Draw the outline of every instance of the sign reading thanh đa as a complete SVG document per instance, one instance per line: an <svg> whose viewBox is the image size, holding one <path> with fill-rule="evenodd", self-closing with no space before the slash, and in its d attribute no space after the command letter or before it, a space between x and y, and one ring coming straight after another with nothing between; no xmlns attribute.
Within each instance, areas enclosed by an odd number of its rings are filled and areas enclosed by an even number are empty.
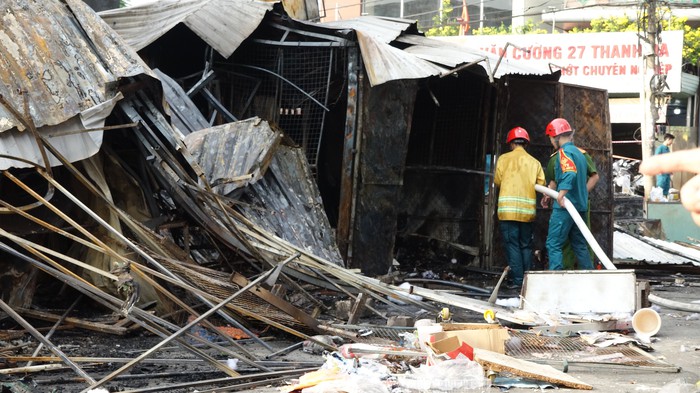
<svg viewBox="0 0 700 393"><path fill-rule="evenodd" d="M580 33L472 36L444 37L445 40L469 47L484 50L503 57L499 69L507 68L510 62L522 62L536 66L548 66L554 71L561 70L562 75L560 82L605 89L610 93L639 93L642 88L643 75L642 60L643 48L636 33L632 32L614 32L612 33ZM661 41L656 50L659 62L656 72L665 76L668 87L665 91L669 93L680 92L681 80L683 31L665 31L660 34Z"/></svg>

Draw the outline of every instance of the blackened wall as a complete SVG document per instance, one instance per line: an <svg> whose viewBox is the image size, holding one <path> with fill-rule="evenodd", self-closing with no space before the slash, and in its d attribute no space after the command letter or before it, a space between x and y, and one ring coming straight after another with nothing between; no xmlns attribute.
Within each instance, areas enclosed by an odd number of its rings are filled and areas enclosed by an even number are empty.
<svg viewBox="0 0 700 393"><path fill-rule="evenodd" d="M356 159L360 159L355 204L355 217L352 232L352 251L348 261L349 267L359 267L364 274L371 275L385 274L391 265L395 240L399 198L404 172L408 139L416 94L417 84L413 81L394 81L370 88L367 78L363 78L361 89L361 109L359 153Z"/></svg>

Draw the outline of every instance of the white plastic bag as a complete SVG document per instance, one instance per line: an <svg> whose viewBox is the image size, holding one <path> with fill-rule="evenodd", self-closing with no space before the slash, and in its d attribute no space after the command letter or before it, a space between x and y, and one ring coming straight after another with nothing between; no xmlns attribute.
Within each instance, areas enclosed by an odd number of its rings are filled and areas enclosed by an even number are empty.
<svg viewBox="0 0 700 393"><path fill-rule="evenodd" d="M412 392L471 392L478 393L487 391L490 386L490 380L484 376L484 371L481 365L477 362L466 359L454 359L440 362L432 366L428 366L424 365L416 369L411 373L407 373L399 376L398 381L400 386L407 389Z"/></svg>
<svg viewBox="0 0 700 393"><path fill-rule="evenodd" d="M650 201L657 202L664 202L667 200L666 199L663 195L663 190L659 187L653 187L650 193L650 198L649 196Z"/></svg>

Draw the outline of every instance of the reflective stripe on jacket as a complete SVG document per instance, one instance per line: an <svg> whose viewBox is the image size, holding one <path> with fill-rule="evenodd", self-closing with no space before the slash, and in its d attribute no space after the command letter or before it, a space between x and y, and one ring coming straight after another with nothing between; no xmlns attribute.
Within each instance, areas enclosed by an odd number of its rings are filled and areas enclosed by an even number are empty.
<svg viewBox="0 0 700 393"><path fill-rule="evenodd" d="M505 221L534 222L536 211L536 194L534 184L544 185L545 179L541 164L520 146L516 146L514 150L500 156L497 161L494 182L499 187L498 202L498 219Z"/></svg>

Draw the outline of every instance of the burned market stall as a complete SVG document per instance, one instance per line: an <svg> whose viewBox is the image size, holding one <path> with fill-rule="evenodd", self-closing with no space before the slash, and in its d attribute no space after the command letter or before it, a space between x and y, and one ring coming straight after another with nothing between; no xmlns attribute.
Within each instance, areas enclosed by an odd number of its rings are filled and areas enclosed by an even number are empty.
<svg viewBox="0 0 700 393"><path fill-rule="evenodd" d="M209 13L194 9L179 13L168 10L169 2L162 7L144 6L101 13L102 17L132 45L150 65L157 68L183 90L181 94L202 112L201 119L213 125L257 116L277 126L288 140L302 148L322 197L323 206L344 263L373 276L387 273L394 259L411 264L454 260L458 265L491 268L505 265L501 257L493 255L495 205L488 175L502 147L501 134L512 123L531 125L533 116L544 119L550 114L560 113L557 95L546 95L537 100L523 100L521 104L534 110L518 112L506 111L510 98L520 94L520 84L501 82L508 79L545 89L558 86L558 74L513 64L499 68L500 58L424 37L413 22L383 18L369 17L318 25L289 18L281 5L249 3L247 7L224 18L238 23L201 23ZM165 21L169 24L131 24L132 18ZM536 146L538 157L545 164L547 146ZM601 226L609 216L609 210L601 205ZM604 124L593 132L605 140ZM607 193L603 186L596 190L602 201ZM601 153L601 170L606 171L605 153ZM538 134L540 123L533 123L531 133ZM575 87L590 96L590 89ZM236 2L232 0L230 10L236 9ZM179 106L170 97L171 107Z"/></svg>
<svg viewBox="0 0 700 393"><path fill-rule="evenodd" d="M492 268L504 265L491 251L494 212L489 171L500 150L503 129L511 122L537 127L510 98L531 91L563 88L549 72L511 67L498 71L499 59L423 37L415 23L370 17L326 26L292 19L281 4L235 0L169 1L105 13L102 20L78 0L25 3L18 0L4 3L0 60L0 126L2 185L0 237L1 326L22 326L10 333L30 336L48 350L19 344L3 350L2 358L15 363L6 375L28 372L16 362L56 362L78 375L74 383L84 390L115 384L114 379L126 377L129 385L138 384L127 372L175 343L176 359L157 359L171 367L182 367L183 352L221 378L192 382L198 384L240 383L242 374L255 385L277 372L295 376L304 371L298 363L267 361L280 353L262 335L268 333L296 340L316 349L337 350L339 342L386 342L384 323L403 321L408 329L416 315L437 315L441 305L475 312L480 319L486 310L496 311L500 320L527 325L544 323L542 316L463 296L419 287L404 289L369 276L386 274L394 258L417 265L426 260L455 259L459 265ZM86 354L87 348L55 345L45 321L65 330L89 330L88 341L100 334L153 337L153 344L116 360ZM557 106L563 97L543 94L542 106L554 113L571 113ZM382 325L369 330L355 324L368 316ZM185 367L188 379L205 378ZM596 93L580 105L595 104ZM257 353L237 340L248 340Z"/></svg>

